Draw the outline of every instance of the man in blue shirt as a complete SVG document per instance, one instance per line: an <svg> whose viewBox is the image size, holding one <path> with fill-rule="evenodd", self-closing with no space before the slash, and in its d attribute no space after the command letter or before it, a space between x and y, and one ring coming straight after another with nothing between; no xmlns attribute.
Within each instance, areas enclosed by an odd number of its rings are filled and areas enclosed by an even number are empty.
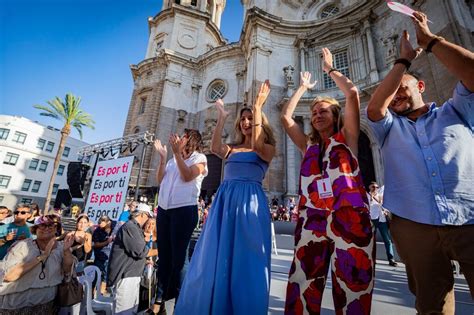
<svg viewBox="0 0 474 315"><path fill-rule="evenodd" d="M23 204L18 204L14 212L14 217L13 222L0 226L0 261L6 256L9 248L17 241L31 237L30 229L27 220L31 214L31 210L29 205Z"/></svg>
<svg viewBox="0 0 474 315"><path fill-rule="evenodd" d="M454 90L453 97L440 107L426 103L421 99L426 84L406 71L422 49L414 50L409 41L408 33L404 31L400 45L400 58L372 96L367 109L369 123L375 134L383 155L385 174L384 206L392 211L391 231L397 250L406 266L410 290L416 297L416 308L419 314L454 314L454 284L451 260L457 260L460 264L474 298L474 156L474 126L474 54L467 50L431 33L428 27L426 14L415 12L413 19L418 43L427 53L431 52L453 75L460 79Z"/></svg>

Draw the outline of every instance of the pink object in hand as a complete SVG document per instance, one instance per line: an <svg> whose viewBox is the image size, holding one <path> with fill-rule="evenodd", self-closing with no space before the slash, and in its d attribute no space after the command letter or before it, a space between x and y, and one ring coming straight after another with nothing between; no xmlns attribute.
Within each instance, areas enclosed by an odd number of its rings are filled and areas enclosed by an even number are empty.
<svg viewBox="0 0 474 315"><path fill-rule="evenodd" d="M388 7L392 10L406 15L412 17L414 17L413 12L414 14L415 10L403 4L397 2L391 1L387 1L387 3ZM428 20L428 22L432 23L432 21Z"/></svg>

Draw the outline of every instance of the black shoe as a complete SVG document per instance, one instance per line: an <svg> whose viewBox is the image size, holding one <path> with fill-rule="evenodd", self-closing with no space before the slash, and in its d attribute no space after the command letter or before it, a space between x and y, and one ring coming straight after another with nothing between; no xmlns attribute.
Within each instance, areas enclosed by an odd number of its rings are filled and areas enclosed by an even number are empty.
<svg viewBox="0 0 474 315"><path fill-rule="evenodd" d="M393 267L397 267L398 265L398 263L393 260L390 260L389 263L389 265Z"/></svg>

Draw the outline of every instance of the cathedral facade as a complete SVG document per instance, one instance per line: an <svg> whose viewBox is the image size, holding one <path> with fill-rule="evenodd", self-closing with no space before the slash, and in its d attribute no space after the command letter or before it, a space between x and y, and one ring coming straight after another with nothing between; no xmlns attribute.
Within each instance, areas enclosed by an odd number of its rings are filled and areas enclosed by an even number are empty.
<svg viewBox="0 0 474 315"><path fill-rule="evenodd" d="M333 82L321 69L321 49L326 46L332 51L336 68L350 78L358 87L361 99L361 133L359 143L359 160L365 185L375 180L383 184L383 161L373 135L367 124L365 109L372 93L391 68L398 55L398 40L403 30L408 30L416 48L414 28L409 17L391 11L383 0L241 0L244 10L244 21L239 41L230 43L224 38L220 30L221 19L227 0L163 0L162 9L157 15L148 19L149 39L145 59L130 67L135 83L123 135L149 131L166 144L170 133L182 133L185 128L198 129L202 132L210 173L203 184L203 195L212 195L220 184L223 162L209 152L209 146L217 115L213 104L216 99L222 98L230 115L225 126L223 141L233 143L234 120L241 107L250 106L261 83L269 78L272 92L263 108L274 130L277 142L277 153L271 164L264 182L264 188L269 196L289 197L297 195L301 154L286 135L280 123L280 111L298 85L300 71L310 71L317 84L315 88L305 94L295 111L295 118L306 133L311 129L309 105L315 97L324 95L336 98L344 106L344 98ZM401 2L426 13L433 22L430 26L432 32L469 49L474 50L473 3L466 0L399 0ZM434 57L423 53L413 64L411 69L425 81L427 86L424 99L441 104L450 97L456 81ZM139 187L156 187L155 174L159 158L150 145L144 153L136 149L136 166L132 175L137 175L139 163L144 163Z"/></svg>

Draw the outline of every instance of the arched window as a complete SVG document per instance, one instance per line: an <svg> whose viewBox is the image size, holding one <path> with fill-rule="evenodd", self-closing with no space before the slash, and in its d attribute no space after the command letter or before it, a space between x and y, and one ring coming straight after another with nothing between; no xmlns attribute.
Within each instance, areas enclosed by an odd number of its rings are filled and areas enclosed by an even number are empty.
<svg viewBox="0 0 474 315"><path fill-rule="evenodd" d="M208 102L214 102L218 99L224 97L224 96L227 92L227 88L226 84L223 80L217 79L215 80L209 84L209 86L207 90L206 97Z"/></svg>
<svg viewBox="0 0 474 315"><path fill-rule="evenodd" d="M326 18L337 14L338 12L339 14L339 7L333 4L330 4L323 8L323 9L321 12L321 18Z"/></svg>

